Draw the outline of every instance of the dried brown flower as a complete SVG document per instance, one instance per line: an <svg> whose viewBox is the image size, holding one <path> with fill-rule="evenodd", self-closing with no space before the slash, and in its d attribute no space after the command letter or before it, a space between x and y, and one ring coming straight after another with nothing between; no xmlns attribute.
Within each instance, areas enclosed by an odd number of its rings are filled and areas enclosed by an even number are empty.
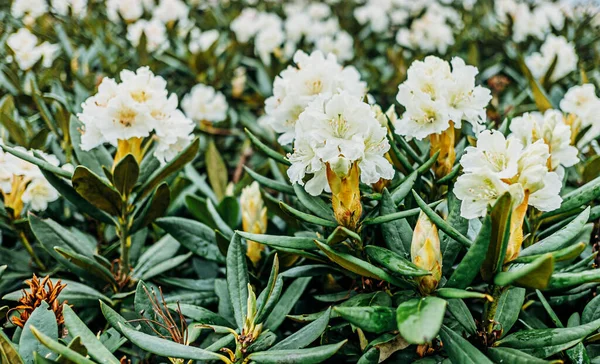
<svg viewBox="0 0 600 364"><path fill-rule="evenodd" d="M18 326L23 327L35 309L41 305L42 301L46 301L46 302L55 314L57 321L59 325L64 323L64 319L62 311L62 305L65 301L63 303L59 302L58 297L60 293L67 285L58 280L55 285L51 280L49 276L47 276L40 281L38 277L34 274L32 279L24 282L29 285L29 290L23 289L23 297L18 301L19 305L13 309L21 311L20 316L12 318L13 323Z"/></svg>

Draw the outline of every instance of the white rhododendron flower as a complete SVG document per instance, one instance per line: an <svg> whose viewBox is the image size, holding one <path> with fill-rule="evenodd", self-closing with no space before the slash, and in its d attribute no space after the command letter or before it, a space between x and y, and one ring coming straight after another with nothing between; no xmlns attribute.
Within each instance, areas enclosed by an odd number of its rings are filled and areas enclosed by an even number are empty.
<svg viewBox="0 0 600 364"><path fill-rule="evenodd" d="M459 29L463 26L458 14L453 8L441 6L436 3L432 3L421 17L414 20L411 24L410 28L401 28L396 35L396 42L405 47L416 50L421 50L425 52L431 52L446 53L448 47L454 44L454 29Z"/></svg>
<svg viewBox="0 0 600 364"><path fill-rule="evenodd" d="M560 106L561 110L576 117L575 132L580 131L577 129L590 128L578 142L578 146L584 146L597 137L600 133L600 113L597 111L600 110L600 98L596 95L595 86L592 84L582 84L584 85L571 87L560 102Z"/></svg>
<svg viewBox="0 0 600 364"><path fill-rule="evenodd" d="M42 211L47 209L49 203L57 200L59 196L58 191L46 180L38 166L0 150L0 193L4 196L5 202L15 203L20 202L28 206L30 210L37 211ZM60 164L59 160L53 155L49 155L40 151L36 151L44 160L55 166ZM29 151L22 147L18 146L14 148L20 152L33 155L33 151ZM16 206L6 206L12 208L20 208ZM15 196L7 197L12 194L18 194ZM14 211L19 213L22 211Z"/></svg>
<svg viewBox="0 0 600 364"><path fill-rule="evenodd" d="M70 14L75 16L82 17L86 15L87 7L87 0L52 0L51 2L52 10L53 12L62 16L66 16Z"/></svg>
<svg viewBox="0 0 600 364"><path fill-rule="evenodd" d="M195 28L190 31L190 36L189 49L191 53L195 54L199 52L205 52L216 42L219 37L219 31L214 29L205 31L201 31L199 28Z"/></svg>
<svg viewBox="0 0 600 364"><path fill-rule="evenodd" d="M577 69L578 57L573 43L567 41L565 37L561 36L556 36L550 33L542 46L540 52L533 53L525 58L525 62L531 71L534 77L539 78L543 77L550 68L556 57L557 61L549 81L555 81L564 77Z"/></svg>
<svg viewBox="0 0 600 364"><path fill-rule="evenodd" d="M547 34L551 32L553 28L560 31L564 26L565 20L565 16L560 4L547 1L543 1L539 2L532 7L528 2L519 2L515 0L495 0L494 5L495 12L499 21L503 23L508 23L509 17L512 22L512 37L515 42L524 42L529 36L539 40L543 40Z"/></svg>
<svg viewBox="0 0 600 364"><path fill-rule="evenodd" d="M112 22L119 22L121 18L127 22L133 22L139 19L143 15L144 11L144 0L106 0L107 15Z"/></svg>
<svg viewBox="0 0 600 364"><path fill-rule="evenodd" d="M228 104L224 95L220 92L216 91L213 87L202 84L197 84L191 89L190 93L186 94L182 100L182 108L187 116L187 117L199 122L201 121L218 122L225 120L227 116Z"/></svg>
<svg viewBox="0 0 600 364"><path fill-rule="evenodd" d="M344 31L340 31L334 36L324 36L317 40L316 44L316 48L325 54L331 53L335 55L340 62L350 61L354 56L354 41L351 35Z"/></svg>
<svg viewBox="0 0 600 364"><path fill-rule="evenodd" d="M491 99L491 95L489 90L480 86L475 86L475 77L478 72L476 67L465 65L464 61L457 57L452 59L452 71L448 62L433 56L427 56L424 61L414 61L407 72L407 80L399 86L399 91L397 97L398 102L406 108L406 112L402 116L395 124L397 133L412 138L423 139L432 134L438 134L449 128L451 120L459 128L461 121L468 121L476 131L482 129L486 113L485 108Z"/></svg>
<svg viewBox="0 0 600 364"><path fill-rule="evenodd" d="M318 195L324 190L329 190L326 174L327 164L338 175L346 175L354 162L358 163L361 181L368 184L375 183L381 178L392 179L394 174L394 169L384 155L390 148L386 137L387 131L377 120L373 111L369 105L361 101L361 97L344 91L333 96L327 95L321 95L312 101L300 116L295 126L296 132L296 139L294 143L294 153L289 156L292 165L288 170L288 175L292 183L304 184L304 178L306 174L313 174L312 178L306 183L305 188L307 192L313 195Z"/></svg>
<svg viewBox="0 0 600 364"><path fill-rule="evenodd" d="M16 18L23 18L24 23L28 25L33 24L37 18L43 15L48 12L48 3L44 0L13 0L10 9L11 15Z"/></svg>
<svg viewBox="0 0 600 364"><path fill-rule="evenodd" d="M104 143L110 143L117 146L118 140L128 140L134 138L145 138L154 133L158 144L155 156L163 162L167 161L191 141L191 132L193 128L193 122L177 110L178 101L177 96L173 94L169 96L166 87L166 82L162 77L154 75L148 67L141 67L136 72L125 70L120 73L121 83L117 83L114 79L104 78L98 89L97 94L87 99L82 105L82 112L77 115L84 125L84 132L81 139L81 147L85 150L90 150Z"/></svg>
<svg viewBox="0 0 600 364"><path fill-rule="evenodd" d="M7 38L6 43L15 55L14 59L21 70L30 70L41 58L42 62L42 67L47 68L51 67L58 54L60 51L60 46L46 42L38 45L38 38L26 28L20 28L18 31L12 34Z"/></svg>
<svg viewBox="0 0 600 364"><path fill-rule="evenodd" d="M527 199L528 205L533 206L542 211L550 211L560 207L562 200L559 194L562 184L558 174L548 170L548 161L551 157L548 145L541 139L527 145L522 144L521 137L512 135L507 139L499 131L486 131L479 133L476 147L468 147L460 162L463 167L465 173L458 178L453 191L462 202L461 207L461 215L468 219L484 216L488 205L493 204L504 192L509 191L512 197L516 202L514 206L520 205L523 200Z"/></svg>
<svg viewBox="0 0 600 364"><path fill-rule="evenodd" d="M522 116L513 118L510 125L511 136L518 139L525 147L539 140L543 140L548 146L551 153L550 159L548 165L551 170L556 170L560 167L569 167L574 165L579 162L578 153L577 148L571 145L571 127L565 123L565 119L562 112L555 110L547 110L543 115L539 112L527 113Z"/></svg>
<svg viewBox="0 0 600 364"><path fill-rule="evenodd" d="M188 19L189 8L184 1L180 0L160 0L159 4L153 10L153 19L157 19L164 23L174 22L178 20L180 21L184 21Z"/></svg>
<svg viewBox="0 0 600 364"><path fill-rule="evenodd" d="M127 26L127 39L136 47L139 45L142 34L144 34L146 39L146 48L148 52L164 50L168 45L167 31L165 25L157 19L147 20L141 19Z"/></svg>
<svg viewBox="0 0 600 364"><path fill-rule="evenodd" d="M321 94L329 95L345 91L356 96L363 96L366 91L366 84L360 81L360 75L354 67L344 67L337 63L336 57L332 54L325 56L321 51L315 51L309 55L299 50L294 56L294 61L297 67L290 66L275 79L273 90L274 95L265 100L265 109L268 122L276 132L282 134L279 138L279 143L288 144L294 140L296 132L295 124L299 116L311 101Z"/></svg>

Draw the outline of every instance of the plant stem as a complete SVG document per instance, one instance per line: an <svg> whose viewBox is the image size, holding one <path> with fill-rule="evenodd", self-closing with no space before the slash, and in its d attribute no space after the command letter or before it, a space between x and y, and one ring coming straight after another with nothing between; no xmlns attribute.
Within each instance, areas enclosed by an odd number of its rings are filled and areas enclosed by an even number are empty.
<svg viewBox="0 0 600 364"><path fill-rule="evenodd" d="M128 228L128 222L126 217L121 223L119 236L120 240L120 270L121 274L129 275L130 266L129 263L129 252L131 245L131 239L129 235Z"/></svg>
<svg viewBox="0 0 600 364"><path fill-rule="evenodd" d="M483 324L485 325L486 333L490 334L494 331L495 322L494 318L498 305L499 300L504 290L504 287L498 286L492 286L492 293L493 301L486 304L484 315L484 319Z"/></svg>
<svg viewBox="0 0 600 364"><path fill-rule="evenodd" d="M24 232L20 231L19 235L24 246L27 251L37 266L42 270L46 270L45 266L41 261L33 249L33 248L29 242Z"/></svg>

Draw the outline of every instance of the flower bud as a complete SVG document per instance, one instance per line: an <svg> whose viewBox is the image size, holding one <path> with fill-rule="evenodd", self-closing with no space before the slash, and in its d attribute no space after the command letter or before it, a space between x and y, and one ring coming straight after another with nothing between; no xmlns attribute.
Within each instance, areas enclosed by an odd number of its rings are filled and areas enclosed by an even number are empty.
<svg viewBox="0 0 600 364"><path fill-rule="evenodd" d="M416 279L419 285L420 292L425 295L430 293L436 289L441 278L442 274L442 257L440 247L440 242L437 228L422 211L413 234L411 245L411 254L412 262L420 268L432 273L428 276L417 277Z"/></svg>
<svg viewBox="0 0 600 364"><path fill-rule="evenodd" d="M450 173L454 165L456 157L455 146L455 133L454 124L451 120L449 127L446 130L439 134L430 134L430 141L431 145L430 154L432 157L436 152L441 151L433 167L433 171L438 179L443 177Z"/></svg>
<svg viewBox="0 0 600 364"><path fill-rule="evenodd" d="M356 162L348 166L342 163L337 163L333 166L327 163L327 177L328 183L332 192L332 206L334 211L334 215L339 224L351 230L355 231L362 214L362 207L360 199L360 191L359 187L360 175L359 168ZM337 172L347 172L338 174ZM345 160L343 157L339 160Z"/></svg>
<svg viewBox="0 0 600 364"><path fill-rule="evenodd" d="M506 253L504 263L507 263L517 258L520 252L522 243L524 239L522 227L527 210L529 198L529 192L525 192L522 202L513 210L510 223L510 235Z"/></svg>
<svg viewBox="0 0 600 364"><path fill-rule="evenodd" d="M245 232L257 234L265 234L267 227L267 210L264 204L260 192L258 182L253 182L250 186L246 187L242 190L240 201L242 214L242 227ZM247 255L251 261L256 264L261 260L261 254L264 249L264 245L253 241L247 241Z"/></svg>

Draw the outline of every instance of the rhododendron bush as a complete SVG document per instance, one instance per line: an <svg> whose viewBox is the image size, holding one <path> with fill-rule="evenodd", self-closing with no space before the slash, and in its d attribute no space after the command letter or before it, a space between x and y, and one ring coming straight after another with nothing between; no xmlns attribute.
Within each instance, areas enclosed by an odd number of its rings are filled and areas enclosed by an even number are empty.
<svg viewBox="0 0 600 364"><path fill-rule="evenodd" d="M600 5L597 1L505 0L10 0L0 2L0 358L2 364L238 363L600 363L600 258Z"/></svg>

